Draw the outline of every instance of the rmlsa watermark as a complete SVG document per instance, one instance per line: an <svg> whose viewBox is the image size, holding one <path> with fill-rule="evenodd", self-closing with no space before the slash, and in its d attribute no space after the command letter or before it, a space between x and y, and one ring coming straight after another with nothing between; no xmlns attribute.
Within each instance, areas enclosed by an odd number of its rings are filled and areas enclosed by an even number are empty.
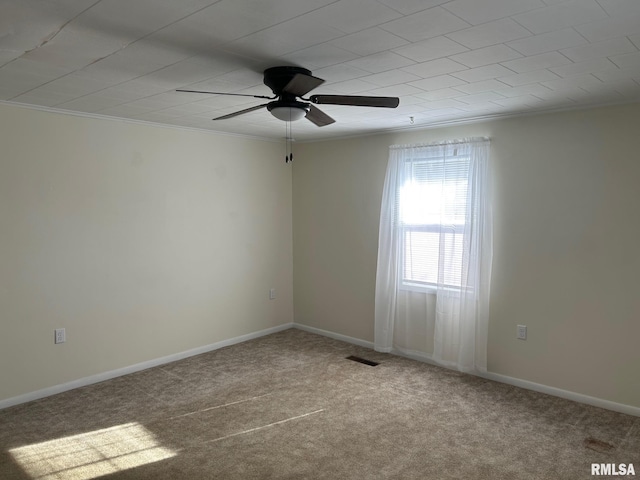
<svg viewBox="0 0 640 480"><path fill-rule="evenodd" d="M594 475L619 476L635 476L635 469L633 464L625 464L605 463L601 464L593 463L591 465L591 474Z"/></svg>

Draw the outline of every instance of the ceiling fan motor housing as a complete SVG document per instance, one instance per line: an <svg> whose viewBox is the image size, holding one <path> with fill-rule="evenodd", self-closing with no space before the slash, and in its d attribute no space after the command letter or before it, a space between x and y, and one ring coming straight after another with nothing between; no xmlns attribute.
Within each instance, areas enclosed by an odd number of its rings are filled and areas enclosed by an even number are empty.
<svg viewBox="0 0 640 480"><path fill-rule="evenodd" d="M273 92L277 96L283 95L283 90L296 74L301 74L311 76L311 71L301 67L293 66L279 66L266 69L264 72L264 84L268 86Z"/></svg>

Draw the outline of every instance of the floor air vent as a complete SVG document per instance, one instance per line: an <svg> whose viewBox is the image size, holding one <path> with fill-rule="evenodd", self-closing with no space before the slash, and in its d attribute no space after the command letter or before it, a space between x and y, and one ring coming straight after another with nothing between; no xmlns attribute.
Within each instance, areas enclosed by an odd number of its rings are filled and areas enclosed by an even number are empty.
<svg viewBox="0 0 640 480"><path fill-rule="evenodd" d="M365 359L360 357L354 356L347 356L346 359L361 363L367 365L371 366L375 366L379 365L379 362L377 362Z"/></svg>

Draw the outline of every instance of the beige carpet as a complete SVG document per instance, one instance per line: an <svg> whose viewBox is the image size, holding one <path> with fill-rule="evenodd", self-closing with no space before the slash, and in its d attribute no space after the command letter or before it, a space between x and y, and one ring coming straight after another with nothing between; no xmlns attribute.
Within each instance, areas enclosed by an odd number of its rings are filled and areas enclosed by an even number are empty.
<svg viewBox="0 0 640 480"><path fill-rule="evenodd" d="M636 477L640 477L640 419L466 375L292 329L188 359L0 411L0 479L204 479L593 479L591 463L635 464ZM381 363L373 367L345 359L351 354Z"/></svg>

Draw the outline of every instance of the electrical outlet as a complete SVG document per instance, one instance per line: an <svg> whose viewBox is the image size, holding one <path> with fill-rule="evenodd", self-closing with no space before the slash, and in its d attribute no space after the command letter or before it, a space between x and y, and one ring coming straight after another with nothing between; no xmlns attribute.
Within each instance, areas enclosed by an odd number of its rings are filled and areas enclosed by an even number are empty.
<svg viewBox="0 0 640 480"><path fill-rule="evenodd" d="M274 300L276 297L276 292L275 288L271 288L269 291L269 298L270 300Z"/></svg>
<svg viewBox="0 0 640 480"><path fill-rule="evenodd" d="M59 328L61 329L55 329L55 344L59 344L67 342L66 341L66 332L64 328Z"/></svg>
<svg viewBox="0 0 640 480"><path fill-rule="evenodd" d="M527 336L527 327L524 325L517 325L517 339L519 339L526 340Z"/></svg>

